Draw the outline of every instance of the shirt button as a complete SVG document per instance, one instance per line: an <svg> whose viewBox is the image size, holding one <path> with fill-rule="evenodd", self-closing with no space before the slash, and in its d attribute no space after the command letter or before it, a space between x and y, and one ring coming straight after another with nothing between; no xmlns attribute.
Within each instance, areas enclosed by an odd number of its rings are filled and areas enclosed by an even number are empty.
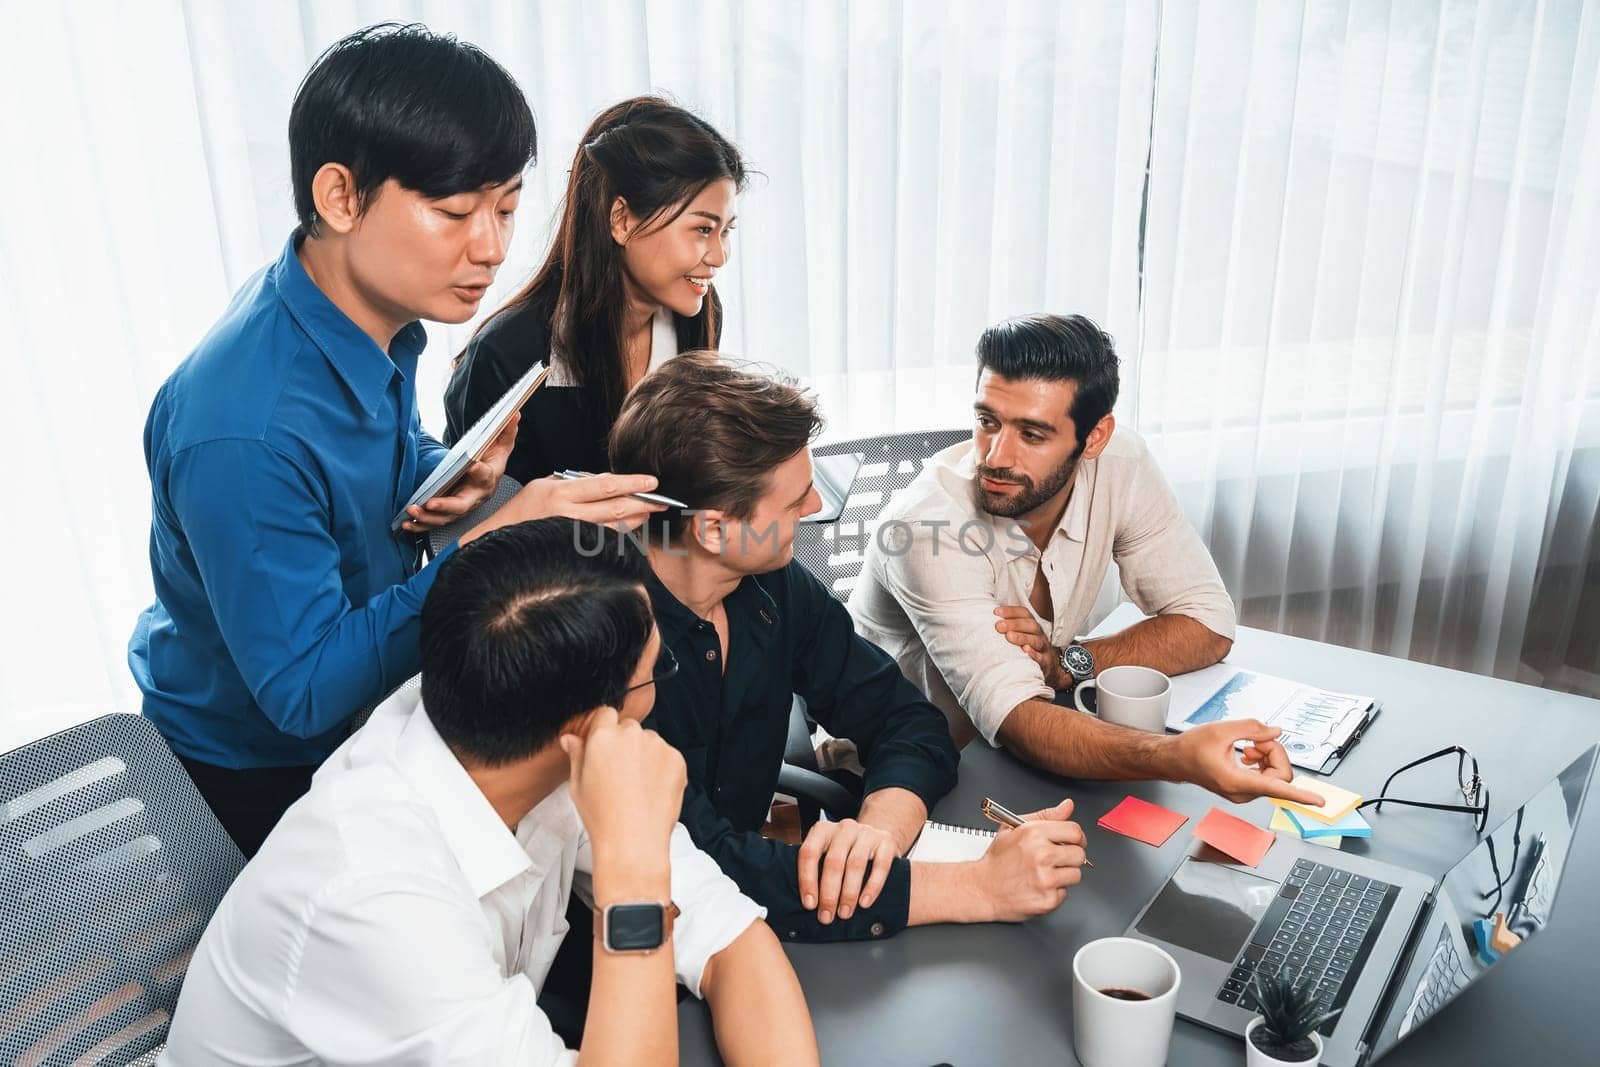
<svg viewBox="0 0 1600 1067"><path fill-rule="evenodd" d="M717 654L715 650L707 650L705 653L705 659L709 662L713 662L717 659Z"/></svg>
<svg viewBox="0 0 1600 1067"><path fill-rule="evenodd" d="M869 931L873 937L880 937L884 935L886 929L883 922L879 921L872 924Z"/></svg>
<svg viewBox="0 0 1600 1067"><path fill-rule="evenodd" d="M793 930L787 931L787 937L792 941L797 938L797 932Z"/></svg>

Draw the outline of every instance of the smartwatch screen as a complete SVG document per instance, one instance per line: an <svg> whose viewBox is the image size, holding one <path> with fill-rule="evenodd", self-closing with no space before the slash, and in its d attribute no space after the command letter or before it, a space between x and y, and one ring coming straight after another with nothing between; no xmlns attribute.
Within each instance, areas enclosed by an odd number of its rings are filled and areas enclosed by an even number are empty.
<svg viewBox="0 0 1600 1067"><path fill-rule="evenodd" d="M664 940L663 920L664 910L659 904L625 904L613 906L606 911L608 944L612 951L632 951L659 948Z"/></svg>

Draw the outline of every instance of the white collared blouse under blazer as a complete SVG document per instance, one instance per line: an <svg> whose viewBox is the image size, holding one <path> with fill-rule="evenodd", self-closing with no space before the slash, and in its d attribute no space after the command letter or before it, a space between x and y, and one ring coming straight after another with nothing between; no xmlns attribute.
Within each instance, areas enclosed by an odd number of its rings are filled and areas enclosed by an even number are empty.
<svg viewBox="0 0 1600 1067"><path fill-rule="evenodd" d="M1116 561L1124 591L1145 614L1180 614L1192 617L1220 636L1233 639L1236 613L1214 563L1141 437L1119 426L1106 449L1096 459L1079 462L1064 517L1041 553L1015 521L988 515L979 505L975 487L976 450L968 441L930 458L920 475L886 507L877 534L867 542L865 565L849 603L859 633L895 657L905 675L945 712L958 745L977 733L993 744L1006 715L1027 700L1055 698L1038 665L995 629L997 605L1027 606L1057 649L1080 636L1111 562ZM1055 618L1043 621L1031 608L1028 595L1042 566L1050 592Z"/></svg>
<svg viewBox="0 0 1600 1067"><path fill-rule="evenodd" d="M574 885L587 897L593 858L586 833L564 784L509 831L442 740L409 686L388 700L319 770L310 793L295 804L230 889L195 951L161 1063L181 1067L233 1063L261 1065L573 1064L577 1058L554 1032L535 1000L568 927L564 914ZM671 938L676 975L698 997L705 963L764 915L691 841L680 824L671 840L671 895L682 911Z"/></svg>

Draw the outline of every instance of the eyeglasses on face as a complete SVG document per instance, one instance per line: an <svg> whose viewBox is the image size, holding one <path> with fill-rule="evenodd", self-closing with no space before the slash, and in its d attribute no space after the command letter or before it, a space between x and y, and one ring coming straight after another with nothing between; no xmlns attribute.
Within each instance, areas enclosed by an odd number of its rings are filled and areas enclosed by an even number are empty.
<svg viewBox="0 0 1600 1067"><path fill-rule="evenodd" d="M655 667L649 680L629 687L624 691L627 693L663 682L675 676L679 670L679 662L666 644L662 642Z"/></svg>

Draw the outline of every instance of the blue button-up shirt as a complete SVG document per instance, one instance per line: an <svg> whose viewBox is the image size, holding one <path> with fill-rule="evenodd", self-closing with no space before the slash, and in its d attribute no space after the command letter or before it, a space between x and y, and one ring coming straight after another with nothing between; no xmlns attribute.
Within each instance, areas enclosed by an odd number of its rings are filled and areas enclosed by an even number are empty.
<svg viewBox="0 0 1600 1067"><path fill-rule="evenodd" d="M145 426L144 447L152 485L151 560L156 600L141 616L129 644L129 665L143 693L143 709L181 756L235 769L317 764L340 743L350 716L373 704L420 668L418 612L442 557L418 570L416 538L389 532L392 519L446 451L421 429L415 402L415 368L426 338L420 322L403 327L386 353L327 298L304 271L292 237L278 260L246 282L218 323L158 391Z"/></svg>

